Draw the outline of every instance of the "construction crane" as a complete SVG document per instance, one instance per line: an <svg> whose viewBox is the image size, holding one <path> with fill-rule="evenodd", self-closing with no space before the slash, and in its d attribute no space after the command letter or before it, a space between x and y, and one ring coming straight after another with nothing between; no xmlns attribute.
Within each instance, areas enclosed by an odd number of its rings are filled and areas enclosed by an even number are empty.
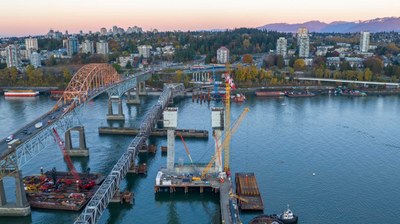
<svg viewBox="0 0 400 224"><path fill-rule="evenodd" d="M231 198L235 198L242 202L246 203L250 202L248 200L233 193L232 190L230 190L229 195Z"/></svg>
<svg viewBox="0 0 400 224"><path fill-rule="evenodd" d="M228 73L225 77L226 90L225 97L225 130L226 128L225 135L225 139L227 143L224 146L224 172L226 172L229 176L230 171L230 167L229 163L230 159L230 139L231 135L230 132L230 104L231 96L230 98L231 92L231 87L234 91L236 88L232 78L231 78Z"/></svg>
<svg viewBox="0 0 400 224"><path fill-rule="evenodd" d="M213 155L212 159L211 160L207 165L203 171L201 175L201 179L205 179L204 178L210 169L213 165L219 154L222 150L226 150L226 145L230 140L231 135L233 135L236 131L249 110L249 108L244 108L243 112L241 114L237 120L236 120L231 129L226 129L225 134L225 136L227 136L230 138L225 138L221 145L218 145L217 148L217 153Z"/></svg>
<svg viewBox="0 0 400 224"><path fill-rule="evenodd" d="M184 139L180 132L176 132L177 135L180 136L181 139L183 143L187 154L192 164L193 164L193 160L192 159L189 151L185 141L184 140Z"/></svg>
<svg viewBox="0 0 400 224"><path fill-rule="evenodd" d="M65 160L70 171L73 176L74 180L78 182L80 188L87 189L92 187L95 185L95 181L91 180L87 181L82 181L77 171L76 170L70 157L67 153L65 149L64 141L61 138L57 132L55 128L53 128L53 135L54 139L62 152Z"/></svg>

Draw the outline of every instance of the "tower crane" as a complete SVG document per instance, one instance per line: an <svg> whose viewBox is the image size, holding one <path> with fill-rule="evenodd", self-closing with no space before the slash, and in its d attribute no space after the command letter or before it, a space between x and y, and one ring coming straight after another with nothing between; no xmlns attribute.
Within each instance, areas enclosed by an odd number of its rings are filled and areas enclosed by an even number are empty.
<svg viewBox="0 0 400 224"><path fill-rule="evenodd" d="M237 120L235 122L232 127L232 129L226 129L225 134L225 136L228 136L228 138L225 137L225 138L221 145L218 145L217 153L213 155L213 157L212 158L203 171L201 175L201 178L204 179L204 178L214 163L217 158L218 158L218 154L223 150L225 150L226 153L226 146L230 140L231 135L235 133L242 121L248 112L249 110L249 108L244 108L243 112L241 114Z"/></svg>
<svg viewBox="0 0 400 224"><path fill-rule="evenodd" d="M225 77L226 92L225 95L225 129L226 127L225 135L225 139L226 143L224 146L224 172L225 172L229 175L230 171L230 167L229 163L230 159L230 136L231 138L230 129L230 108L231 92L231 88L235 91L236 87L232 79L228 73Z"/></svg>

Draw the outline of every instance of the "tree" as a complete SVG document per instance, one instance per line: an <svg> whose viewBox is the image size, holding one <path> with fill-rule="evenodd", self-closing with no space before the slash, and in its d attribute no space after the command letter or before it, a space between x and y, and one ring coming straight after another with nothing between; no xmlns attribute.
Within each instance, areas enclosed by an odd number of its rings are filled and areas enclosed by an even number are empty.
<svg viewBox="0 0 400 224"><path fill-rule="evenodd" d="M371 81L372 79L372 75L373 75L372 71L368 68L366 70L365 68L364 77L365 81Z"/></svg>
<svg viewBox="0 0 400 224"><path fill-rule="evenodd" d="M277 55L276 58L276 66L280 69L282 69L283 68L285 64L284 63L284 59L282 55Z"/></svg>
<svg viewBox="0 0 400 224"><path fill-rule="evenodd" d="M252 55L248 54L244 54L242 59L243 63L252 64L253 63L253 59Z"/></svg>
<svg viewBox="0 0 400 224"><path fill-rule="evenodd" d="M181 70L177 70L176 73L176 80L177 82L181 82L183 77L183 71Z"/></svg>
<svg viewBox="0 0 400 224"><path fill-rule="evenodd" d="M382 71L384 66L383 63L383 62L380 58L376 57L369 57L364 61L364 65L365 67L370 69L374 74L381 74Z"/></svg>
<svg viewBox="0 0 400 224"><path fill-rule="evenodd" d="M121 74L122 70L120 65L116 63L112 64L112 65L115 69L117 72L117 73Z"/></svg>
<svg viewBox="0 0 400 224"><path fill-rule="evenodd" d="M303 59L297 59L294 64L294 66L293 66L295 71L303 71L305 68L305 63Z"/></svg>

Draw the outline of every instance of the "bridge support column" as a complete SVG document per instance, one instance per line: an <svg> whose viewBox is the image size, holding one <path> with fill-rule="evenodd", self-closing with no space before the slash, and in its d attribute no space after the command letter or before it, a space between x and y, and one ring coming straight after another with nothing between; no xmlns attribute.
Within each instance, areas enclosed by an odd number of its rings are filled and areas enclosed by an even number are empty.
<svg viewBox="0 0 400 224"><path fill-rule="evenodd" d="M83 126L79 126L70 129L65 132L65 147L66 153L70 156L80 157L81 156L89 156L89 151L86 145L86 140L85 136L84 127ZM77 148L73 148L73 146L71 136L71 131L78 131L79 133L79 147Z"/></svg>
<svg viewBox="0 0 400 224"><path fill-rule="evenodd" d="M110 199L110 203L121 203L121 195L119 187L118 187L115 192L113 198Z"/></svg>
<svg viewBox="0 0 400 224"><path fill-rule="evenodd" d="M222 172L222 150L218 150L223 148L222 147L222 132L224 129L224 108L216 107L217 108L212 108L212 122L213 134L216 140L215 145L215 155L219 156L215 159L215 167L217 172Z"/></svg>
<svg viewBox="0 0 400 224"><path fill-rule="evenodd" d="M110 121L112 120L117 121L123 121L125 120L123 112L122 103L122 101L120 97L110 97L108 103L108 109L107 120ZM113 111L112 107L112 103L116 101L118 104L118 114L114 114Z"/></svg>
<svg viewBox="0 0 400 224"><path fill-rule="evenodd" d="M164 120L164 126L167 130L167 170L172 171L174 170L175 148L174 150L175 142L175 130L177 126L177 118L178 108L165 108L167 109L163 112Z"/></svg>
<svg viewBox="0 0 400 224"><path fill-rule="evenodd" d="M15 179L15 182L16 203L7 203L4 186L2 180L0 180L0 216L27 216L31 214L31 209L26 197L26 193L24 187L22 179L22 175L20 171L18 171L13 175Z"/></svg>
<svg viewBox="0 0 400 224"><path fill-rule="evenodd" d="M127 104L140 104L139 91L139 86L137 83L136 87L136 91L134 99L133 100L131 94L132 90L130 90L128 91Z"/></svg>
<svg viewBox="0 0 400 224"><path fill-rule="evenodd" d="M141 81L143 82L139 82L139 95L143 95L141 96L146 95L147 95L146 89L145 86L145 81Z"/></svg>

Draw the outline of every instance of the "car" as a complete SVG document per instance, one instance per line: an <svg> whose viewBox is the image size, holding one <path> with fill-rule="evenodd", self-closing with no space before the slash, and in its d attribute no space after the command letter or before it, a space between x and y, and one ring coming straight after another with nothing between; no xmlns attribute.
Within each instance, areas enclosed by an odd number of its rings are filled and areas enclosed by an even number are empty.
<svg viewBox="0 0 400 224"><path fill-rule="evenodd" d="M6 138L6 142L9 142L13 140L14 139L14 135L11 135Z"/></svg>
<svg viewBox="0 0 400 224"><path fill-rule="evenodd" d="M27 134L28 132L27 128L26 130L25 128L22 132L23 134Z"/></svg>
<svg viewBox="0 0 400 224"><path fill-rule="evenodd" d="M56 118L53 114L50 118L52 120L54 120Z"/></svg>

